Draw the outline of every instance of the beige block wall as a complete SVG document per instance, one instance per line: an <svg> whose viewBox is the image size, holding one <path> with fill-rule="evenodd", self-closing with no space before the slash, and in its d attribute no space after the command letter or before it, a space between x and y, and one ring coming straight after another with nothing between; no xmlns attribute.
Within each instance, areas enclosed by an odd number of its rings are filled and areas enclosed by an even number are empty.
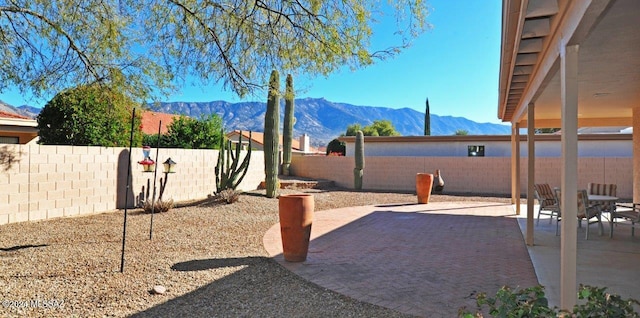
<svg viewBox="0 0 640 318"><path fill-rule="evenodd" d="M89 214L115 210L125 207L128 148L85 147L65 146L13 145L3 146L0 150L6 156L11 156L15 159L9 164L5 159L0 165L0 224ZM215 167L218 155L218 150L160 149L158 161L163 162L170 157L177 163L177 173L164 175L161 163L156 174L156 195L159 195L160 183L168 177L166 189L163 198L184 201L205 198L215 192ZM142 160L142 150L134 147L131 158L131 180L128 197L129 207L133 207L154 193L146 190L153 186L154 174L142 172L142 167L136 162ZM249 171L239 186L240 190L253 190L264 180L263 151L253 151ZM150 156L155 159L155 148Z"/></svg>
<svg viewBox="0 0 640 318"><path fill-rule="evenodd" d="M0 165L0 224L104 212L124 207L128 153L127 148L44 146L35 145L9 145L0 147L0 151L14 158L10 165L5 159ZM511 190L510 157L366 157L363 187L370 190L415 191L415 174L421 172L433 173L440 168L445 184L445 192L458 193L480 193L509 195ZM158 162L163 163L170 156L177 164L177 173L169 174L164 198L183 201L205 198L215 192L215 168L218 150L161 149ZM632 158L578 158L579 184L586 188L588 182L614 183L618 185L618 196L629 200L633 195L633 175ZM332 180L339 186L353 189L353 171L355 164L353 157L313 156L293 156L292 161L292 173L297 176ZM132 151L131 184L128 200L130 208L147 197L147 189L153 186L153 173L143 173L138 161L142 160L142 150L136 147ZM536 182L560 186L560 176L561 158L536 158ZM240 190L254 190L264 179L264 152L253 151L249 171L240 186ZM521 158L521 193L526 194L527 175L526 158ZM165 176L160 165L155 184L158 189ZM152 159L157 154L152 150Z"/></svg>
<svg viewBox="0 0 640 318"><path fill-rule="evenodd" d="M374 190L415 191L415 175L420 172L434 173L439 168L445 183L445 192L458 193L477 193L510 195L511 189L511 159L507 157L366 157L362 188ZM617 196L626 199L631 199L633 194L632 177L632 158L579 158L578 163L579 178L577 183L586 189L588 182L617 184ZM334 180L337 185L353 189L353 169L355 165L353 157L298 156L292 158L292 170L296 176ZM536 158L536 183L548 183L553 187L560 186L560 176L561 158ZM522 157L520 166L522 195L526 195L527 177L527 159Z"/></svg>

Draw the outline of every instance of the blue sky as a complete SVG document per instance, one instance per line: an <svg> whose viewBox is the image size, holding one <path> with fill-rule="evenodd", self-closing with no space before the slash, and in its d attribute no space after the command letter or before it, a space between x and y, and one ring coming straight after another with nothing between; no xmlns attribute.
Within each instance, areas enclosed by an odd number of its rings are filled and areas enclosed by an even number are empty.
<svg viewBox="0 0 640 318"><path fill-rule="evenodd" d="M501 1L468 1L430 0L429 4L432 10L427 20L433 27L415 40L412 46L395 57L356 71L346 68L331 75L327 78L321 77L312 79L294 78L296 89L301 89L296 98L312 97L317 98L322 97L330 101L367 106L378 106L394 108L412 108L423 113L425 109L425 98L429 98L431 115L465 117L477 122L501 123L497 116L499 63L501 27ZM201 102L217 100L237 102L242 100L216 86L205 87L188 85L180 92L166 99L166 101L186 101ZM13 89L0 94L0 100L15 106L26 104L39 107L43 106L47 100L36 100L23 97ZM387 36L384 28L376 28L373 43L386 43Z"/></svg>

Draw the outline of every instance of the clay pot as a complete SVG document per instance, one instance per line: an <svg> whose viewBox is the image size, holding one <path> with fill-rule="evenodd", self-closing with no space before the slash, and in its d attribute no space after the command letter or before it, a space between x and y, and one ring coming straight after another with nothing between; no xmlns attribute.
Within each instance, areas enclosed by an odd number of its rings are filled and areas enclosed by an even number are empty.
<svg viewBox="0 0 640 318"><path fill-rule="evenodd" d="M433 192L440 193L443 191L444 185L444 181L442 177L441 173L439 169L437 169L434 175L434 181L433 188Z"/></svg>
<svg viewBox="0 0 640 318"><path fill-rule="evenodd" d="M433 174L423 173L417 173L416 178L416 191L418 199L418 203L425 204L429 203L430 196L432 190L434 177Z"/></svg>
<svg viewBox="0 0 640 318"><path fill-rule="evenodd" d="M314 197L310 194L292 194L290 195L281 195L279 198L279 215L284 257L286 261L293 262L300 262L305 261L307 256L314 210Z"/></svg>

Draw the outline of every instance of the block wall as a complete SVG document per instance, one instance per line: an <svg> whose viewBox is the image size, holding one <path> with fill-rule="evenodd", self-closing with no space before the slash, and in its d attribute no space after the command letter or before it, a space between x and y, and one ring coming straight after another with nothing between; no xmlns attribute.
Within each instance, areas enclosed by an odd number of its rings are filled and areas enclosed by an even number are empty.
<svg viewBox="0 0 640 318"><path fill-rule="evenodd" d="M445 183L445 192L458 193L511 194L511 158L503 157L385 157L366 157L363 181L363 188L372 190L415 191L415 175L420 172L434 173L439 168ZM620 198L631 199L633 194L632 158L579 158L577 164L579 175L578 184L586 188L589 182L600 183L617 183L617 194ZM353 189L353 176L352 171L355 165L353 157L299 156L292 159L292 168L296 176L333 180L338 185ZM535 175L535 183L549 183L552 187L561 186L561 158L536 158ZM522 194L526 195L527 175L527 158L522 158L520 163L521 185Z"/></svg>
<svg viewBox="0 0 640 318"><path fill-rule="evenodd" d="M125 208L125 201L128 207L135 207L153 194L154 174L142 172L142 166L136 163L143 159L141 148L132 148L131 161L130 188L126 187L129 154L128 148L87 147L75 146L49 146L33 144L35 145L7 145L0 148L0 224L29 221L96 213ZM205 198L216 191L214 169L217 162L218 150L160 149L157 160L160 164L155 176L156 198L159 194L160 184L166 180L166 188L162 198L177 201L185 201ZM254 190L264 178L263 152L253 150L250 169L238 189L244 190ZM161 163L170 158L177 163L175 174L164 174ZM151 152L152 159L156 159L156 149Z"/></svg>

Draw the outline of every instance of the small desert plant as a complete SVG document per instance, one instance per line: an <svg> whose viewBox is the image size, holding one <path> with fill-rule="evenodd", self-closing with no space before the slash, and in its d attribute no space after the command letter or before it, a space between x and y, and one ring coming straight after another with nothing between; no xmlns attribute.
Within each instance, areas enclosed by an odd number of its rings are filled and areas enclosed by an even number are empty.
<svg viewBox="0 0 640 318"><path fill-rule="evenodd" d="M640 314L634 310L634 306L640 306L640 302L634 299L623 299L619 296L606 293L606 288L600 288L581 284L578 293L578 298L587 302L575 305L572 312L560 310L556 307L550 308L542 286L537 286L518 290L514 290L507 286L502 287L496 294L495 298L489 297L484 293L478 294L477 299L478 311L474 314L469 312L464 308L459 309L459 317L467 318L484 317L481 312L482 306L488 306L490 316L495 317L634 317L639 318Z"/></svg>
<svg viewBox="0 0 640 318"><path fill-rule="evenodd" d="M148 200L146 200L143 204L143 208L145 213L150 213L167 212L173 207L174 203L172 199L166 201L162 200L158 200L152 203L152 201Z"/></svg>
<svg viewBox="0 0 640 318"><path fill-rule="evenodd" d="M240 192L237 191L232 189L225 189L216 194L215 199L216 202L223 202L229 204L236 203L234 202L238 201Z"/></svg>

